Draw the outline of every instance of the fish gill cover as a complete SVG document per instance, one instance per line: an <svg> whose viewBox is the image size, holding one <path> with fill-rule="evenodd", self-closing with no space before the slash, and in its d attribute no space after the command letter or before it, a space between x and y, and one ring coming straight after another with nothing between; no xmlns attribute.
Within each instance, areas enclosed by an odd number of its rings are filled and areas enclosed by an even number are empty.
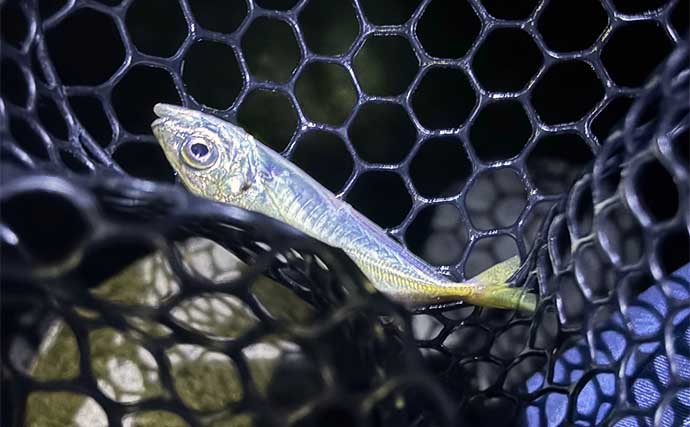
<svg viewBox="0 0 690 427"><path fill-rule="evenodd" d="M688 269L688 11L686 2L566 1L235 1L41 1L2 2L0 130L2 134L2 424L38 426L487 425L551 425L680 426L690 422L690 323ZM463 305L410 315L372 291L343 255L257 215L191 197L178 184L149 130L155 102L183 104L240 124L389 231L391 236L443 271L461 280L517 253L526 263L517 281L542 295L535 316Z"/></svg>

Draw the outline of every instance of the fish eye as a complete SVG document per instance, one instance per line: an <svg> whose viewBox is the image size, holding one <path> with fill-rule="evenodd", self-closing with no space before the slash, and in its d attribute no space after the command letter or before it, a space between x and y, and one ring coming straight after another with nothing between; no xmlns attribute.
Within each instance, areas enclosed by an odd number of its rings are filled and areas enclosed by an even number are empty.
<svg viewBox="0 0 690 427"><path fill-rule="evenodd" d="M215 145L209 143L203 139L199 138L191 138L185 142L181 148L181 155L185 162L190 166L197 169L205 169L211 167L217 159L218 155Z"/></svg>

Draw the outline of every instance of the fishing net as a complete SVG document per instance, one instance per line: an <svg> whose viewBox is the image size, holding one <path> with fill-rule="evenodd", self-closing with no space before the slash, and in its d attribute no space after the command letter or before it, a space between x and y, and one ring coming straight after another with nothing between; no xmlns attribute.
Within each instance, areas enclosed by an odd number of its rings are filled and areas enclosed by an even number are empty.
<svg viewBox="0 0 690 427"><path fill-rule="evenodd" d="M688 271L688 67L686 2L562 1L249 1L4 1L2 5L0 121L2 164L2 421L33 426L488 425L555 425L678 426L690 423L690 323ZM543 297L535 316L463 305L406 313L372 290L343 255L266 218L192 197L180 187L149 129L154 102L182 104L236 122L283 154L387 230L393 238L459 281L515 254L525 262L515 281Z"/></svg>

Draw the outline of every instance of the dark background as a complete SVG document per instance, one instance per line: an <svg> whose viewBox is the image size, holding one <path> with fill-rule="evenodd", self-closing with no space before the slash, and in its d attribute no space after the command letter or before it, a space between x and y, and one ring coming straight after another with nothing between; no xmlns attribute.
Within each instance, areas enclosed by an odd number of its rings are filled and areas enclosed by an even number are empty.
<svg viewBox="0 0 690 427"><path fill-rule="evenodd" d="M126 173L142 178L173 182L173 173L149 132L154 102L170 102L205 109L242 125L270 147L283 152L334 192L345 194L348 201L432 263L458 268L460 274L472 275L497 260L528 249L531 222L536 222L554 196L568 187L621 116L650 72L671 49L673 39L687 27L687 3L664 9L665 2L615 2L616 10L607 9L597 1L503 2L425 1L425 11L414 1L362 1L357 11L349 1L256 2L250 20L245 2L192 1L181 6L177 1L92 2L92 7L64 9L61 1L38 2L47 51L60 84L64 85L69 116L81 125L97 148ZM47 153L39 139L74 140L63 112L50 98L39 95L34 104L41 123L29 123L10 113L10 131L30 155L52 159L55 154L75 170L92 169L93 156L68 149ZM10 58L2 57L4 100L19 107L27 102L26 71ZM19 47L26 41L30 27L17 2L7 2L3 10L3 40ZM623 14L635 14L656 10L637 22L622 22ZM470 257L467 243L477 242L478 257ZM505 235L480 240L495 228ZM37 72L36 51L27 65Z"/></svg>
<svg viewBox="0 0 690 427"><path fill-rule="evenodd" d="M2 6L1 116L9 128L1 144L3 167L36 168L67 174L120 173L170 184L176 179L149 131L155 102L169 102L202 109L242 125L266 144L285 155L382 226L414 252L462 279L514 254L526 255L548 207L583 173L642 88L648 76L687 32L689 10L686 1L423 1L332 0L290 1L178 1L170 0L88 1L69 3L57 1L6 1ZM511 343L524 341L528 327L518 322L505 327L500 314L482 311L466 326L463 313L416 317L416 333L431 366L445 372L451 391L474 393L515 357ZM78 240L69 210L56 209L64 226L28 231L39 242ZM501 410L486 415L492 399L476 404L462 400L468 419L508 423ZM37 224L45 214L24 204L14 215ZM655 186L655 196L663 199L669 186ZM12 221L12 211L2 214Z"/></svg>

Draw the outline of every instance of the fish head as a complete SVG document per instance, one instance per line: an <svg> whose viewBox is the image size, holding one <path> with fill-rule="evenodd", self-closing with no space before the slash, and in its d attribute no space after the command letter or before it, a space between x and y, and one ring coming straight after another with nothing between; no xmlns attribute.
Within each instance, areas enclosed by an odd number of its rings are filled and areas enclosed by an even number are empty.
<svg viewBox="0 0 690 427"><path fill-rule="evenodd" d="M186 187L195 194L223 202L242 206L242 202L255 182L256 174L256 140L241 128L211 115L182 107L165 104L156 104L154 111L158 117L151 125L154 135L161 146L167 159L178 174Z"/></svg>

